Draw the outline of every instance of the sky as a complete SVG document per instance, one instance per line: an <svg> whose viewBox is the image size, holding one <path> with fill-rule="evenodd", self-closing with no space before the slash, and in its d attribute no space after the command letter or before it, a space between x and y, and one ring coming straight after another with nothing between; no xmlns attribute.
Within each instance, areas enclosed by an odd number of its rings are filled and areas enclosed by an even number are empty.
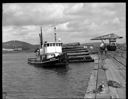
<svg viewBox="0 0 128 99"><path fill-rule="evenodd" d="M123 37L123 39L118 39L117 42L121 43L125 43L126 41L126 3L3 3L2 6L2 41L4 42L12 40L18 40L27 42L33 44L39 44L39 39L40 27L42 27L43 37L44 41L54 41L54 27L56 26L57 39L62 39L60 40L64 43L77 42L83 43L96 42L89 39L91 39L95 37L112 33L114 33L118 35Z"/></svg>

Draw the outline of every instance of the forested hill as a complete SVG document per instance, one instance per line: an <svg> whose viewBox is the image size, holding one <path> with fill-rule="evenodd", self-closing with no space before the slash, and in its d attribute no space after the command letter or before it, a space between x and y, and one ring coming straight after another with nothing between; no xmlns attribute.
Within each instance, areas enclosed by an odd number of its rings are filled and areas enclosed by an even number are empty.
<svg viewBox="0 0 128 99"><path fill-rule="evenodd" d="M21 41L15 40L11 40L13 41L3 42L2 47L6 49L11 49L18 48L22 48L22 50L34 50L39 47L41 47L39 45L35 45Z"/></svg>

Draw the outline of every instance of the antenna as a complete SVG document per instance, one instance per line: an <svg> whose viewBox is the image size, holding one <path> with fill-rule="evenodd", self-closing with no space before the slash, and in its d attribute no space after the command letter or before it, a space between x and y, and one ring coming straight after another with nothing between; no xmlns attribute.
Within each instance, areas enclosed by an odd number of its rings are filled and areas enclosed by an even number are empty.
<svg viewBox="0 0 128 99"><path fill-rule="evenodd" d="M41 33L42 37L41 35L42 41L42 46L43 44L43 38L42 27L41 28Z"/></svg>
<svg viewBox="0 0 128 99"><path fill-rule="evenodd" d="M42 27L40 27L41 29L41 33L39 34L40 38L40 43L41 49L43 44L42 33ZM40 61L42 61L42 56L40 55ZM39 53L40 54L40 50Z"/></svg>
<svg viewBox="0 0 128 99"><path fill-rule="evenodd" d="M54 32L55 39L55 43L56 41L56 27L54 27L54 30L55 34Z"/></svg>
<svg viewBox="0 0 128 99"><path fill-rule="evenodd" d="M42 49L43 42L42 33L42 27L40 27L41 31L40 35L39 33L40 39L40 43Z"/></svg>

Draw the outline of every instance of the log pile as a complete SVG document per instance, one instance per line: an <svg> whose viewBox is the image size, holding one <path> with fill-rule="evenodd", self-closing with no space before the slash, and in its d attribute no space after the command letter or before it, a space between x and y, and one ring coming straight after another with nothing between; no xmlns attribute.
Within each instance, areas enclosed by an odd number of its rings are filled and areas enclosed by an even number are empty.
<svg viewBox="0 0 128 99"><path fill-rule="evenodd" d="M66 46L65 45L62 49L62 51L67 53L68 59L68 60L70 63L75 62L92 62L95 60L93 59L92 58L89 54L89 51L85 48L79 45L76 46L70 45Z"/></svg>

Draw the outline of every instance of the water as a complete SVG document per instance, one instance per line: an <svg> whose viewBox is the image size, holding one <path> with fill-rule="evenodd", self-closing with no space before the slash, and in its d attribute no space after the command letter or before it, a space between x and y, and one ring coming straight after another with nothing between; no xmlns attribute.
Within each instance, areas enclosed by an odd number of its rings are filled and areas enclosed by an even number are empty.
<svg viewBox="0 0 128 99"><path fill-rule="evenodd" d="M27 64L27 58L33 56L32 53L10 53L6 54L3 54L3 58L2 75L2 83L3 91L6 92L7 92L7 97L10 97L7 99L42 99L47 97L58 98L62 97L69 98L73 98L84 97L85 92L88 84L88 80L89 80L91 70L93 67L94 63L83 63L69 64L67 67L63 68L56 68L48 69L34 66Z"/></svg>

